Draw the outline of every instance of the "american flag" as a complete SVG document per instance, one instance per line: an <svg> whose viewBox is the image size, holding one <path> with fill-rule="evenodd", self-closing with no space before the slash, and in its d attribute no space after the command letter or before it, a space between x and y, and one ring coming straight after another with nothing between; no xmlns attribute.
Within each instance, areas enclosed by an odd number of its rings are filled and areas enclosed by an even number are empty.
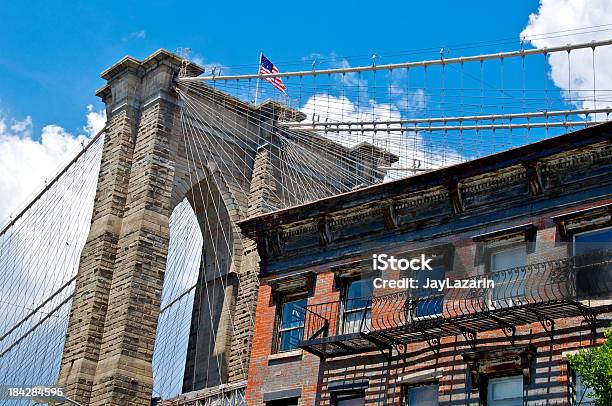
<svg viewBox="0 0 612 406"><path fill-rule="evenodd" d="M266 58L263 54L261 54L259 72L261 74L270 74L279 72L272 62ZM265 77L267 78L262 78L272 84L274 87L284 93L285 93L286 87L283 83L281 77Z"/></svg>

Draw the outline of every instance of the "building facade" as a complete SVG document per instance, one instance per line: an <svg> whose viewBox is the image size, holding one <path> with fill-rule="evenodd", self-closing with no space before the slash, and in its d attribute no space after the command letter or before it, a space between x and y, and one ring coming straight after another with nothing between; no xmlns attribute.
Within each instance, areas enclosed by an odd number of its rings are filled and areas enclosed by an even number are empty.
<svg viewBox="0 0 612 406"><path fill-rule="evenodd" d="M483 405L492 406L589 404L589 390L567 363L567 354L602 343L603 330L610 327L612 316L612 124L603 124L454 166L387 183L372 186L322 200L250 218L239 223L243 234L256 241L260 259L260 281L246 395L247 405L404 405L417 406Z"/></svg>

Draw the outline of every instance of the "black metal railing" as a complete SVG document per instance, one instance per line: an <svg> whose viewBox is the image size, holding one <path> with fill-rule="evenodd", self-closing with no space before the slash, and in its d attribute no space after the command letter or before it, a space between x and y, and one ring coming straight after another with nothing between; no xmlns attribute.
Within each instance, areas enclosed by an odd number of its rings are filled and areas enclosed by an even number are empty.
<svg viewBox="0 0 612 406"><path fill-rule="evenodd" d="M497 328L507 328L515 325L583 314L585 310L596 311L600 308L610 309L612 296L612 251L604 251L578 257L570 257L494 272L451 282L460 285L446 286L443 290L427 289L400 290L379 295L376 289L372 298L348 299L324 303L307 305L303 340L300 346L306 347L312 340L336 337L340 340L349 339L352 334L387 342L397 341L408 342L422 339L424 334L438 336L490 330Z"/></svg>
<svg viewBox="0 0 612 406"><path fill-rule="evenodd" d="M309 305L305 308L305 318L304 339L313 339L319 337L331 335L344 335L358 333L364 331L368 331L370 327L371 310L372 298L355 298Z"/></svg>

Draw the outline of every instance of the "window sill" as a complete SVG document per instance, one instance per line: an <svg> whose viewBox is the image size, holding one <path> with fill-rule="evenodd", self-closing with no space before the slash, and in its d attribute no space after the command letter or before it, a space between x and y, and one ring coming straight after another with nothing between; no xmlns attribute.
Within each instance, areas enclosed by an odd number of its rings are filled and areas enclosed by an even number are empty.
<svg viewBox="0 0 612 406"><path fill-rule="evenodd" d="M408 384L410 385L415 384L435 382L441 379L443 376L442 370L438 368L434 369L424 370L413 372L398 378L398 381L404 384Z"/></svg>
<svg viewBox="0 0 612 406"><path fill-rule="evenodd" d="M296 358L301 358L303 354L303 350L301 349L296 349L296 350L281 352L274 354L270 354L268 357L268 362L291 359Z"/></svg>

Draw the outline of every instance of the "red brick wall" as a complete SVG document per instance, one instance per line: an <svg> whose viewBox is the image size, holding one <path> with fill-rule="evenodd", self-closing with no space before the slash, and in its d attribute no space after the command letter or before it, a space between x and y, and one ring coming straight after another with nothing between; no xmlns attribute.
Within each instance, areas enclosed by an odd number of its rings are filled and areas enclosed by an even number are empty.
<svg viewBox="0 0 612 406"><path fill-rule="evenodd" d="M269 359L273 348L276 313L276 306L274 302L272 288L262 280L259 290L249 370L249 376L246 394L247 405L263 405L263 393L296 388L301 388L300 405L313 405L318 391L318 380L319 358L305 351L300 356L284 359ZM314 294L308 300L309 304L339 300L339 292L335 291L333 285L333 273L323 273L317 279Z"/></svg>
<svg viewBox="0 0 612 406"><path fill-rule="evenodd" d="M402 385L399 378L413 372L435 368L443 370L440 382L440 405L464 405L466 396L471 400L471 404L478 404L478 392L466 391L466 365L461 355L472 350L462 335L442 338L438 357L425 342L412 343L398 352L394 351L390 363L377 351L365 354L334 358L322 362L315 356L306 352L300 357L270 360L276 310L271 295L271 289L263 279L259 291L247 392L247 405L263 405L263 393L301 387L300 405L331 405L331 399L327 389L329 383L337 380L368 379L369 385L366 393L368 405L399 405ZM562 356L563 351L593 345L591 330L582 317L556 319L553 340L539 323L517 326L515 345L535 345L537 352L532 383L526 387L526 399L533 402L551 399L557 402L566 401L568 370ZM527 263L538 263L568 256L567 246L556 241L557 230L551 219L553 213L540 217L513 221L508 227L529 222L538 226L535 252L528 254ZM484 264L475 264L476 247L471 238L476 232L463 235L456 235L442 242L452 242L455 247L454 270L450 278L484 273ZM340 293L330 269L332 263L310 269L316 273L316 284L308 299L308 305L340 300ZM477 349L506 347L511 344L500 329L478 334ZM406 251L407 246L394 246L378 250L388 253ZM601 327L609 326L612 314L600 315ZM564 210L568 212L603 204L599 202ZM600 327L595 343L600 343L602 339ZM363 252L363 259L369 258L373 252ZM330 332L335 332L335 325L330 325ZM430 244L440 244L440 240ZM497 225L495 229L505 228ZM483 232L493 231L486 228Z"/></svg>

